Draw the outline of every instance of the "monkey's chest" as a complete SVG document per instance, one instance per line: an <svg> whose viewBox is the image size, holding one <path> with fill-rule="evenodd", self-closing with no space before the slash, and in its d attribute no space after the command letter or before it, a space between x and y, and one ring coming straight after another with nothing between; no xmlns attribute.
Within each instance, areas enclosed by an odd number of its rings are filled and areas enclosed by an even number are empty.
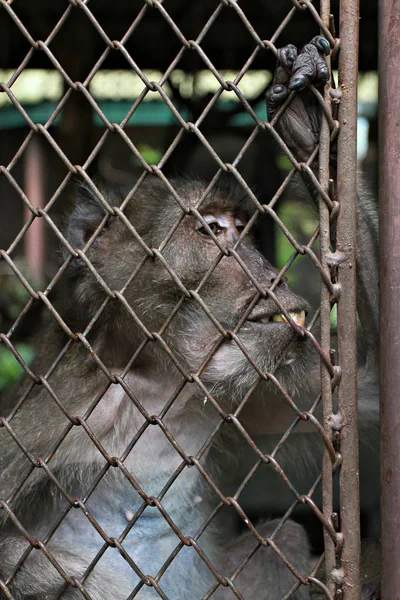
<svg viewBox="0 0 400 600"><path fill-rule="evenodd" d="M182 600L196 600L204 595L214 581L210 572L192 547L183 547L178 534L194 536L200 525L200 514L182 512L178 515L174 508L166 502L168 515L174 524L173 528L157 507L146 506L141 499L115 495L108 497L88 499L85 509L79 508L72 508L58 528L51 541L51 548L61 547L70 549L88 567L91 562L94 566L88 578L98 576L116 578L121 592L121 598L127 598L136 587L142 587L141 575L155 577L169 563L167 570L160 580L160 584L167 596ZM151 588L144 586L136 597L141 600L147 600L160 597ZM176 581L182 582L184 591L182 597L176 587ZM207 553L207 541L205 537L200 542Z"/></svg>

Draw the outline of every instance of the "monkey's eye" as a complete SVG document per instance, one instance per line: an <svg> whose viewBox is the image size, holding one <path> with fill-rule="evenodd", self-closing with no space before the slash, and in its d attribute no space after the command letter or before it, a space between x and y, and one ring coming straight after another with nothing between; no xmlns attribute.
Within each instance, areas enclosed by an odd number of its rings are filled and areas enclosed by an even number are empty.
<svg viewBox="0 0 400 600"><path fill-rule="evenodd" d="M225 228L221 227L217 222L213 222L208 224L211 230L214 235L218 235L223 232ZM197 230L200 234L205 236L209 236L209 233L207 229L203 226L197 229Z"/></svg>
<svg viewBox="0 0 400 600"><path fill-rule="evenodd" d="M225 217L221 216L217 219L216 217L210 215L206 215L203 217L206 222L214 235L217 236L223 232L229 225ZM210 233L206 228L201 222L196 222L196 228L197 232L201 235L210 237Z"/></svg>
<svg viewBox="0 0 400 600"><path fill-rule="evenodd" d="M235 226L238 232L240 233L244 230L245 226L245 225L240 219L236 218L235 219Z"/></svg>

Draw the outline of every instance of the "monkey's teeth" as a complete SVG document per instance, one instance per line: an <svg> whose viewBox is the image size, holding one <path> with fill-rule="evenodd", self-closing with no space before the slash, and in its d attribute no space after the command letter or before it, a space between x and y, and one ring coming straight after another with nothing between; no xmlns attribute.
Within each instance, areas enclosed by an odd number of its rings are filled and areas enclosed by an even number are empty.
<svg viewBox="0 0 400 600"><path fill-rule="evenodd" d="M305 310L298 312L288 312L288 314L294 322L298 325L302 327L304 327L305 323ZM271 321L274 322L288 322L287 318L282 314L276 314L271 317Z"/></svg>
<svg viewBox="0 0 400 600"><path fill-rule="evenodd" d="M272 321L270 322L287 322L287 321L286 317L282 314L276 314L272 316L270 320Z"/></svg>

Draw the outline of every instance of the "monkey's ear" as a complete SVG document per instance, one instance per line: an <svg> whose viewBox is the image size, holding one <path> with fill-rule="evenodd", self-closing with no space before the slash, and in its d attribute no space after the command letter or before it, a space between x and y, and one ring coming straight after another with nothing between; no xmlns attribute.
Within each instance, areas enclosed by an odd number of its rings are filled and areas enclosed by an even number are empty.
<svg viewBox="0 0 400 600"><path fill-rule="evenodd" d="M106 214L106 211L101 202L93 190L83 183L79 182L76 186L74 207L66 222L64 229L64 234L70 245L74 248L83 248ZM66 260L70 255L69 251L64 246L62 250L63 259ZM83 263L80 258L73 258L73 264L77 266Z"/></svg>

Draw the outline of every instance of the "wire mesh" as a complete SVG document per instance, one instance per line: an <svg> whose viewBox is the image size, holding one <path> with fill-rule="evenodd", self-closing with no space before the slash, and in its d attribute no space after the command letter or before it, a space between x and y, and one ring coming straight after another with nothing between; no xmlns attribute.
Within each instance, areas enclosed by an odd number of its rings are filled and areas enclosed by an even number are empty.
<svg viewBox="0 0 400 600"><path fill-rule="evenodd" d="M343 305L355 321L355 303L349 305L343 287L354 294L355 279L343 283L343 263L332 260L332 226L340 210L328 156L340 130L328 85L323 97L313 88L323 113L319 144L304 161L298 159L278 132L280 120L296 91L268 122L241 90L241 81L261 55L278 55L280 39L288 24L305 12L336 54L340 44L333 31L329 2L322 2L319 12L310 0L287 0L287 14L275 31L268 31L268 23L252 23L245 3L229 0L218 1L190 40L170 13L168 2L145 0L119 40L112 40L96 16L95 5L87 0L70 0L45 39L36 39L20 16L18 2L0 0L0 8L29 46L24 59L0 88L23 118L27 132L19 148L0 169L29 217L0 256L29 298L0 340L25 371L25 383L14 392L9 412L1 417L3 444L1 504L5 518L0 586L4 598L262 598L357 598L359 572L343 573L340 568L346 541L357 538L357 528L341 530L334 514L332 478L345 457L358 455L354 444L341 448L342 430L332 419L333 395L343 376L343 364L335 365L330 322L332 305ZM112 54L117 52L142 82L142 90L119 123L111 121L89 89L92 81ZM63 79L63 93L45 123L36 122L12 88L37 53L42 53ZM174 134L156 165L144 158L127 126L149 93L156 93L176 120ZM146 17L154 12L175 35L178 51L157 82L152 80L126 48ZM253 50L232 80L227 80L205 50L205 41L226 11L234 11L245 33L252 38ZM261 201L241 172L242 162L260 136L271 137L292 165L279 186L268 199ZM75 11L80 11L89 26L87 36L100 36L104 50L87 72L75 81L52 45ZM246 139L232 162L223 161L204 131L225 91L252 120ZM55 191L40 206L31 200L15 170L37 139L57 157L64 171ZM57 123L76 96L102 123L101 135L80 164L75 164L60 141ZM188 53L219 82L194 120L189 120L169 88L171 77ZM278 204L297 174L303 176L317 201L320 221L306 243L299 242L279 214ZM39 220L56 238L62 257L49 282L40 286L17 260L25 236ZM91 169L111 137L115 136L140 163L142 171L136 182L122 190L107 190L93 175ZM278 271L247 246L246 240L260 214L268 217L292 245L291 256ZM304 302L288 296L285 278L298 256L307 256L321 279L321 306L303 323ZM214 163L213 177L208 183L170 178L167 168L188 135L197 141ZM272 360L262 358L242 333L251 322L268 318L281 334L283 346ZM40 333L42 352L30 365L15 342L27 316L40 304L46 323ZM313 375L299 368L294 386L282 373L291 366L290 347L305 356L312 347L321 388L309 391L306 404L296 391ZM311 556L304 530L291 519L301 505L319 521L325 534L325 556ZM65 228L58 220L69 183L78 178L81 197ZM304 467L298 479L286 465L295 465L303 446L292 442L301 430L316 438L315 454L304 448ZM220 241L227 222L208 219L215 206L225 206L239 234L230 245ZM263 520L273 486L287 491L279 519ZM262 384L276 404L254 410L255 399ZM228 347L239 367L233 374L221 370ZM341 500L345 509L359 503L347 490ZM198 232L206 239L213 260L205 260ZM357 564L357 540L344 559ZM355 332L346 340L347 350L355 358ZM241 214L232 214L232 197L239 194ZM275 424L273 411L283 407L284 419ZM260 513L244 498L258 496ZM225 277L228 292L214 288ZM259 484L267 470L273 484ZM260 440L263 427L269 432L266 446ZM341 477L356 484L354 471ZM323 509L316 497L322 488ZM313 167L319 158L318 178Z"/></svg>

